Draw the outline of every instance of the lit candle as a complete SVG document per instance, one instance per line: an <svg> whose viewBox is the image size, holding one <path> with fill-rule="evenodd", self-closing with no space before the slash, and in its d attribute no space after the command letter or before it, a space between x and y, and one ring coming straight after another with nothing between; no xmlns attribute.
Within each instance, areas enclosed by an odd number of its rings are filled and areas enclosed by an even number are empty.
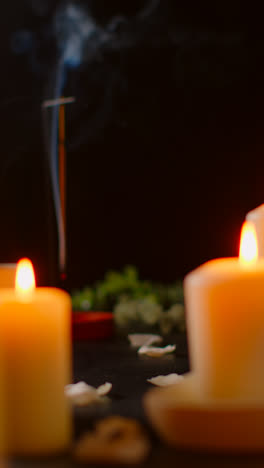
<svg viewBox="0 0 264 468"><path fill-rule="evenodd" d="M228 398L260 400L264 401L264 374L263 370L264 356L264 259L258 260L257 246L254 226L246 222L242 228L240 254L239 258L227 258L212 260L187 275L184 282L191 367L196 379L197 391L206 398Z"/></svg>
<svg viewBox="0 0 264 468"><path fill-rule="evenodd" d="M23 455L52 454L64 451L69 445L71 438L71 412L64 395L64 387L71 382L71 353L70 320L71 303L68 294L61 290L50 288L35 288L34 272L31 263L27 260L23 260L18 265L15 289L0 289L0 347L5 361L7 396L7 401L6 405L8 414L7 435L10 454Z"/></svg>
<svg viewBox="0 0 264 468"><path fill-rule="evenodd" d="M246 220L254 224L257 236L258 244L259 256L260 258L264 257L264 204L263 204L251 211L246 215Z"/></svg>
<svg viewBox="0 0 264 468"><path fill-rule="evenodd" d="M14 287L15 281L16 264L0 264L0 288L9 288Z"/></svg>
<svg viewBox="0 0 264 468"><path fill-rule="evenodd" d="M4 365L3 354L0 349L0 468L4 468L6 466L3 461L4 458L7 454L7 441L6 430L7 424L6 393L7 395L6 388L6 381L5 377L6 373L4 371Z"/></svg>

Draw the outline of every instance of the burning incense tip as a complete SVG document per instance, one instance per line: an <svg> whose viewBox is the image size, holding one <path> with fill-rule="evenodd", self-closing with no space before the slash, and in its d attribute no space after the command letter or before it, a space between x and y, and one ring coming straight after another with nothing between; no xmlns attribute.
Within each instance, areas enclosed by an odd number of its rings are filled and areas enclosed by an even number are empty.
<svg viewBox="0 0 264 468"><path fill-rule="evenodd" d="M60 98L49 100L44 101L42 105L44 109L45 108L51 107L58 106L66 104L73 103L77 100L73 97L70 97L66 98Z"/></svg>

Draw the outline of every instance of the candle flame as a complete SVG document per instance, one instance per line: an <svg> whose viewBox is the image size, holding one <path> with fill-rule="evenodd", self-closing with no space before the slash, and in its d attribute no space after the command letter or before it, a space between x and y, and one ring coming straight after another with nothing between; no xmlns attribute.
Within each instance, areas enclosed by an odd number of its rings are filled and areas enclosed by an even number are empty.
<svg viewBox="0 0 264 468"><path fill-rule="evenodd" d="M30 260L29 260L25 258L19 261L17 266L16 273L16 278L15 285L16 291L23 293L27 293L32 292L35 288L36 284L35 281L35 276L33 266Z"/></svg>
<svg viewBox="0 0 264 468"><path fill-rule="evenodd" d="M248 265L256 262L258 258L258 249L257 238L255 228L251 222L245 221L242 227L240 243L239 259L244 265Z"/></svg>

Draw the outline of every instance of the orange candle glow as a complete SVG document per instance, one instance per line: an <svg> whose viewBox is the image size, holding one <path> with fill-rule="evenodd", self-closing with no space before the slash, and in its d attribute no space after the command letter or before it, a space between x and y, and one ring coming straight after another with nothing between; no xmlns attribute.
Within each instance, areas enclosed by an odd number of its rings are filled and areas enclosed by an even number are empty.
<svg viewBox="0 0 264 468"><path fill-rule="evenodd" d="M264 349L264 259L257 259L257 246L255 230L253 224L245 223L242 230L240 253L240 258L226 258L213 260L206 263L186 276L184 283L191 366L197 380L197 387L203 395L213 398L247 398L264 400L264 375L263 371Z"/></svg>
<svg viewBox="0 0 264 468"><path fill-rule="evenodd" d="M241 232L241 236L239 254L239 259L242 264L246 266L257 262L258 258L258 245L257 241L256 232L253 224L249 222L244 222Z"/></svg>
<svg viewBox="0 0 264 468"><path fill-rule="evenodd" d="M15 285L16 291L22 293L22 294L26 294L30 293L34 291L36 286L34 270L33 271L33 266L30 260L26 259L23 259L19 262L16 273Z"/></svg>
<svg viewBox="0 0 264 468"><path fill-rule="evenodd" d="M71 438L71 412L64 395L64 387L71 382L71 347L70 324L71 302L68 294L63 291L52 288L36 288L32 263L24 259L18 264L16 279L16 289L0 289L0 341L3 352L7 373L6 377L8 422L7 427L7 436L10 453L14 455L26 455L49 454L63 451L69 446Z"/></svg>
<svg viewBox="0 0 264 468"><path fill-rule="evenodd" d="M246 214L246 221L247 221L251 222L254 226L256 231L258 242L259 258L264 258L264 203L253 210Z"/></svg>
<svg viewBox="0 0 264 468"><path fill-rule="evenodd" d="M258 248L254 226L246 222L242 227L239 258L229 258L217 259L206 263L186 276L184 283L189 351L192 371L177 384L168 388L151 390L144 398L145 410L155 428L163 439L171 444L191 449L246 453L264 452L263 428L264 424L264 375L263 371L264 353L264 260L258 258Z"/></svg>

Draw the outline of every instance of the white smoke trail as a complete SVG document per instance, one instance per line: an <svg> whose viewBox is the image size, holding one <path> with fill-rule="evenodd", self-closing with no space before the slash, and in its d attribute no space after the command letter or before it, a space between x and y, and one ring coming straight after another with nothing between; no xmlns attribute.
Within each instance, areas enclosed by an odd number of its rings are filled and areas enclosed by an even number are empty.
<svg viewBox="0 0 264 468"><path fill-rule="evenodd" d="M59 106L54 106L52 109L51 143L50 154L50 161L51 179L54 203L55 215L57 224L58 234L59 256L59 265L61 273L65 272L66 262L66 227L64 224L61 206L61 201L59 181L58 164L58 112ZM54 94L54 99L60 97L64 79L64 62L61 60L58 65L56 76L56 80Z"/></svg>
<svg viewBox="0 0 264 468"><path fill-rule="evenodd" d="M102 28L98 26L95 20L92 16L89 10L85 10L78 5L70 3L68 3L58 10L55 16L54 23L59 49L63 62L66 66L73 67L79 66L83 58L84 47L88 45L91 51L98 49L99 45L106 40L106 33Z"/></svg>
<svg viewBox="0 0 264 468"><path fill-rule="evenodd" d="M80 5L67 2L56 12L54 20L54 26L58 44L59 54L59 59L56 74L56 83L53 97L55 100L60 98L63 92L65 76L67 67L78 67L81 63L85 53L85 60L88 61L97 54L99 49L106 44L111 44L112 36L119 24L125 21L123 17L114 17L105 29L99 26L88 9L84 10ZM58 167L58 126L59 106L53 106L52 113L51 144L50 161L51 178L54 203L58 234L59 248L59 263L61 272L65 272L66 260L66 234L63 219L60 200L60 193ZM150 0L144 7L139 17L141 20L152 14L159 4L159 0ZM117 47L113 42L113 48Z"/></svg>

